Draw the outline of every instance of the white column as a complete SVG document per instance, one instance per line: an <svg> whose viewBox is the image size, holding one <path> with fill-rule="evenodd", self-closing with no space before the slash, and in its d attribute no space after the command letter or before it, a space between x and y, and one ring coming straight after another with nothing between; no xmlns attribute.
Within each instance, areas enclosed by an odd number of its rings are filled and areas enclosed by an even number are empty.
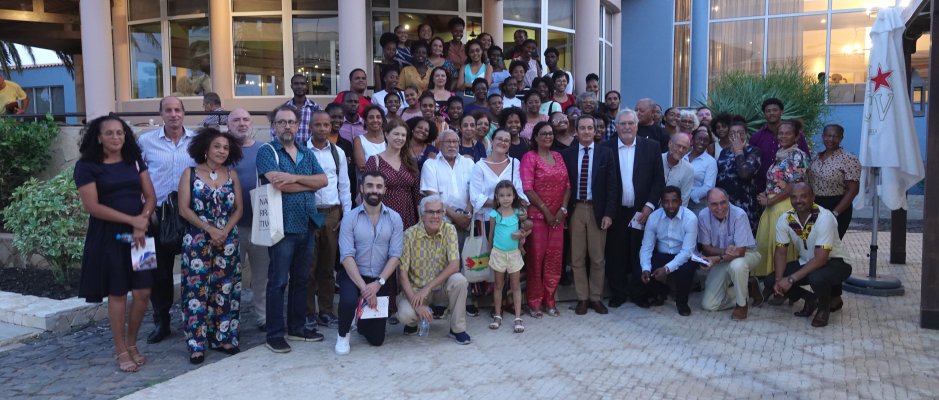
<svg viewBox="0 0 939 400"><path fill-rule="evenodd" d="M366 13L366 0L340 0L338 6L339 40L339 78L338 91L349 90L349 73L356 68L361 68L370 74L372 70L369 66L369 53L367 36L369 19Z"/></svg>
<svg viewBox="0 0 939 400"><path fill-rule="evenodd" d="M616 90L622 93L623 89L620 85L621 70L620 66L622 58L622 25L623 15L621 11L620 11L612 15L612 38L608 39L613 43L613 51L612 53L613 63L611 83L606 90ZM606 95L603 92L601 96Z"/></svg>
<svg viewBox="0 0 939 400"><path fill-rule="evenodd" d="M212 88L220 97L223 103L233 98L233 55L232 32L230 25L231 21L230 0L210 0L209 8L210 42L210 73L212 81Z"/></svg>
<svg viewBox="0 0 939 400"><path fill-rule="evenodd" d="M123 111L123 104L131 99L130 57L129 32L127 23L128 19L127 1L115 1L112 10L111 21L113 21L113 53L114 61L113 68L115 79L117 103L117 111Z"/></svg>
<svg viewBox="0 0 939 400"><path fill-rule="evenodd" d="M501 47L504 40L503 29L503 19L504 13L503 8L504 0L483 0L483 10L484 14L483 19L483 32L486 32L493 36L493 44L497 45Z"/></svg>
<svg viewBox="0 0 939 400"><path fill-rule="evenodd" d="M110 2L100 1L80 1L80 8L82 47L82 55L84 60L94 60L95 69L85 68L84 81L86 88L93 88L93 90L85 90L85 103L87 118L89 120L115 111L115 85L113 47L107 44L112 43Z"/></svg>
<svg viewBox="0 0 939 400"><path fill-rule="evenodd" d="M582 86L588 73L601 73L599 46L600 32L600 0L577 0L576 5L574 26L576 30L574 37L574 64L573 71L576 86Z"/></svg>

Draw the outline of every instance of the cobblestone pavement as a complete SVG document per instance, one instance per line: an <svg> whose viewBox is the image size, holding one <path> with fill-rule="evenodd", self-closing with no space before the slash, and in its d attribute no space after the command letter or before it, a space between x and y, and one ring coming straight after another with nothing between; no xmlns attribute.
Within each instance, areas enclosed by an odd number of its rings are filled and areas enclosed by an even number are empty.
<svg viewBox="0 0 939 400"><path fill-rule="evenodd" d="M526 333L519 335L510 333L511 319L498 331L487 330L488 317L469 318L468 329L474 343L462 347L446 337L446 324L438 320L427 338L402 336L400 326L390 327L385 345L375 349L353 334L351 355L339 357L334 354L335 332L327 329L325 343L292 343L292 353L275 355L261 345L262 335L250 327L242 333L242 354L230 357L210 351L206 364L195 370L186 361L186 349L178 331L165 343L140 347L151 361L136 374L119 373L112 358L106 325L99 325L63 336L47 336L0 354L0 392L4 398L113 398L129 394L129 399L201 398L657 398L869 398L874 399L935 398L939 393L939 332L919 329L921 234L909 234L907 266L887 265L889 238L881 234L881 270L902 279L907 290L906 296L883 298L845 294L846 307L833 315L828 328L810 328L809 320L791 315L802 305L752 308L747 322L730 322L730 311L709 313L699 308L700 293L692 294L692 317L678 317L673 303L646 311L627 304L603 317L592 312L578 317L564 305L561 318L525 319ZM854 271L866 271L870 232L849 232L846 242L855 256Z"/></svg>

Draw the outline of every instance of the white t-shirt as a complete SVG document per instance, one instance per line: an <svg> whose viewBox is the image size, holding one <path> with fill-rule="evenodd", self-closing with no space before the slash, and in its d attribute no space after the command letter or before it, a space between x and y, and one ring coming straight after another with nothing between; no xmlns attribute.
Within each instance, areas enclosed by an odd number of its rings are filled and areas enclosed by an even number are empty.
<svg viewBox="0 0 939 400"><path fill-rule="evenodd" d="M818 211L818 215L814 222L809 224L814 218L810 216L807 222L808 228L803 226L795 210L791 209L779 217L776 226L776 242L780 244L787 244L797 247L799 255L799 263L805 266L815 255L815 248L819 247L830 250L829 258L846 258L838 232L838 225L836 217L828 210L815 204ZM789 224L800 227L803 232L804 240ZM807 235L804 234L807 229Z"/></svg>

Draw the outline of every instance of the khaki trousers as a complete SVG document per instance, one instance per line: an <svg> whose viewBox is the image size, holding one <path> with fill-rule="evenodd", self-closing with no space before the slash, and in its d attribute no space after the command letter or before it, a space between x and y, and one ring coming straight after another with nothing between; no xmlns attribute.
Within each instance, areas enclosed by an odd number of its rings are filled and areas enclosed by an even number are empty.
<svg viewBox="0 0 939 400"><path fill-rule="evenodd" d="M335 270L338 248L338 230L334 230L340 223L342 212L342 207L338 205L319 210L326 213L324 223L314 233L314 253L308 283L306 305L307 315L317 313L333 312L333 302L335 295Z"/></svg>
<svg viewBox="0 0 939 400"><path fill-rule="evenodd" d="M457 272L450 276L444 285L443 290L434 290L424 301L424 306L429 306L433 304L438 304L446 299L450 313L450 330L455 333L465 332L466 328L466 298L468 289L468 283L466 279L462 274ZM406 326L415 326L419 323L420 318L403 292L397 299L398 313L397 313L399 321Z"/></svg>
<svg viewBox="0 0 939 400"><path fill-rule="evenodd" d="M729 262L718 263L709 271L706 279L702 303L703 308L710 311L715 311L729 309L735 305L746 306L748 299L748 279L750 270L755 268L760 264L761 256L757 250L747 250L744 257L737 258ZM732 282L734 287L729 287Z"/></svg>
<svg viewBox="0 0 939 400"><path fill-rule="evenodd" d="M602 230L596 223L593 205L584 203L576 203L569 224L571 243L571 262L576 296L579 301L601 301L604 287L606 231ZM590 267L588 275L586 259L589 254L590 260Z"/></svg>

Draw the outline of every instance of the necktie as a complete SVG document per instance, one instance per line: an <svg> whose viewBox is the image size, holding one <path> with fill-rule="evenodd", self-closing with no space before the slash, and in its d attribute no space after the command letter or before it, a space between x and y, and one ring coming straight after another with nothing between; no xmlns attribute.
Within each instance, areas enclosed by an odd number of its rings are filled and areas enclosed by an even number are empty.
<svg viewBox="0 0 939 400"><path fill-rule="evenodd" d="M580 169L578 199L583 200L587 200L587 195L588 191L587 184L588 180L589 160L589 154L590 147L585 147L581 165Z"/></svg>

